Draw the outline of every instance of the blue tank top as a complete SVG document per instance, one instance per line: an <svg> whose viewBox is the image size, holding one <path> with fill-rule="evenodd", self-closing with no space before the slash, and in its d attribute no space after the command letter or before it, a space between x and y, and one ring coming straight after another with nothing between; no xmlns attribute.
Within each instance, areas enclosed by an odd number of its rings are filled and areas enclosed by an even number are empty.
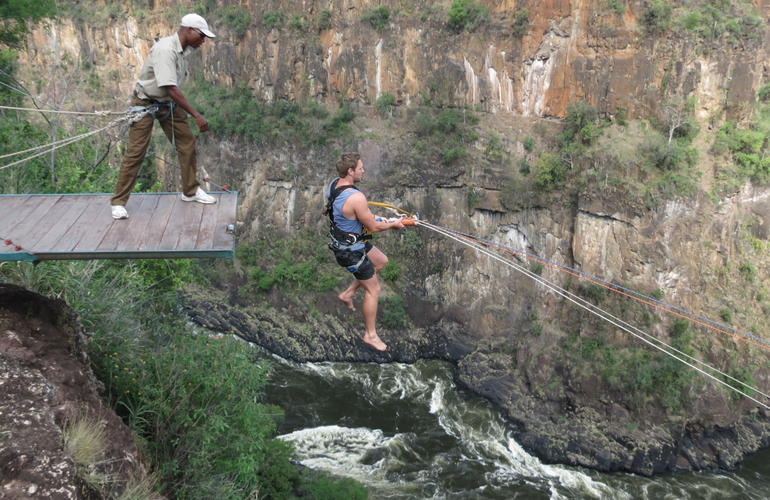
<svg viewBox="0 0 770 500"><path fill-rule="evenodd" d="M363 225L356 219L349 219L343 215L342 210L345 203L351 195L361 192L355 189L350 188L343 191L338 195L333 204L333 215L335 225L341 230L350 233L361 234L363 231Z"/></svg>

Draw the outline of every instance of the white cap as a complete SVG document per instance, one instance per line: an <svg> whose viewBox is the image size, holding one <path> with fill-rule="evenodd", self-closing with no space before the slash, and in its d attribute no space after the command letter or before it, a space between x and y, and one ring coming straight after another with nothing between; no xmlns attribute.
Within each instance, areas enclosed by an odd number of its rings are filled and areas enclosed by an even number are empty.
<svg viewBox="0 0 770 500"><path fill-rule="evenodd" d="M185 27L189 27L194 28L199 30L207 37L211 38L215 38L215 35L209 29L209 27L205 19L201 16L197 14L192 13L184 16L181 21L180 26Z"/></svg>

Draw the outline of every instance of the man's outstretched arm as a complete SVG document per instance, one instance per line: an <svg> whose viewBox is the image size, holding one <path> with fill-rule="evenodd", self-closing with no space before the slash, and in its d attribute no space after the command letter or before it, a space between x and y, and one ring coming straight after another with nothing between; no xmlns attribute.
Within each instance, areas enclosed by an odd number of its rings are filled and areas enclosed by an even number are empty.
<svg viewBox="0 0 770 500"><path fill-rule="evenodd" d="M352 195L349 199L356 217L364 226L371 233L379 232L391 229L402 229L405 227L400 220L389 222L385 220L377 221L368 206L365 196L360 192Z"/></svg>

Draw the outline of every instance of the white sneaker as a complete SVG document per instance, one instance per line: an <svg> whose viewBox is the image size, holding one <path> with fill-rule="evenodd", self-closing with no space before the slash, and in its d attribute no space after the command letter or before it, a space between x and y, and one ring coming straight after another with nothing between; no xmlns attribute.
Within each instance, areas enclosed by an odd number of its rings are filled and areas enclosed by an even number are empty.
<svg viewBox="0 0 770 500"><path fill-rule="evenodd" d="M127 219L129 216L124 206L116 205L111 206L112 219Z"/></svg>
<svg viewBox="0 0 770 500"><path fill-rule="evenodd" d="M205 204L214 204L217 200L212 196L208 194L202 189L198 187L195 194L192 196L187 196L183 194L181 196L182 201L193 201Z"/></svg>

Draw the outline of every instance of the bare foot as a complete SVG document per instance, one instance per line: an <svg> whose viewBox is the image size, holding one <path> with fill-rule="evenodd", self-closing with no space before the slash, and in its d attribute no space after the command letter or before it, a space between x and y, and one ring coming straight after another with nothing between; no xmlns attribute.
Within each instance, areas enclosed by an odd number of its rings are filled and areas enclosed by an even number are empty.
<svg viewBox="0 0 770 500"><path fill-rule="evenodd" d="M352 311L356 311L356 309L353 303L352 299L352 295L348 296L343 293L339 295L338 294L339 301L340 300Z"/></svg>
<svg viewBox="0 0 770 500"><path fill-rule="evenodd" d="M362 338L363 342L369 345L375 349L379 351L383 351L387 350L387 345L381 340L377 334L370 336L366 334Z"/></svg>

